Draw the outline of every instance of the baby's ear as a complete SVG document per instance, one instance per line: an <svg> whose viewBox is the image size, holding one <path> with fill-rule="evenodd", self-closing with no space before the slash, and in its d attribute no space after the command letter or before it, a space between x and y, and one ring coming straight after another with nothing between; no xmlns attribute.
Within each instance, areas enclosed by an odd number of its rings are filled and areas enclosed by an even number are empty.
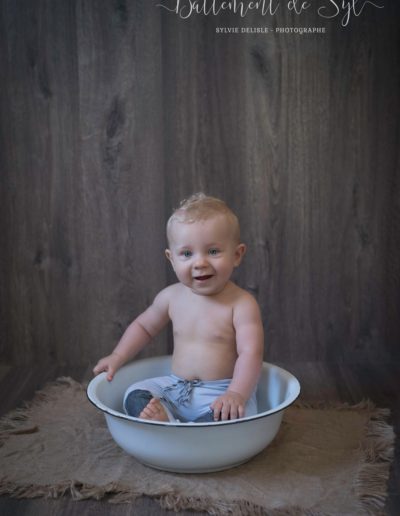
<svg viewBox="0 0 400 516"><path fill-rule="evenodd" d="M241 244L238 244L235 250L235 267L239 266L245 253L246 253L247 248L245 244L243 243L239 243Z"/></svg>
<svg viewBox="0 0 400 516"><path fill-rule="evenodd" d="M165 254L168 260L172 263L172 254L170 250L171 249L165 249Z"/></svg>
<svg viewBox="0 0 400 516"><path fill-rule="evenodd" d="M166 249L165 252L165 254L172 267L174 272L176 273L174 265L173 256L171 251L169 250L171 249Z"/></svg>

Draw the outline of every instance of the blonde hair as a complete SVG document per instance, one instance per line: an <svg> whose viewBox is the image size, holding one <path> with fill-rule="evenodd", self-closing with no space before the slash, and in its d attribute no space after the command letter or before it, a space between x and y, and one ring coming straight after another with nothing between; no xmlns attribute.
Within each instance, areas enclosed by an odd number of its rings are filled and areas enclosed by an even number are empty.
<svg viewBox="0 0 400 516"><path fill-rule="evenodd" d="M172 213L167 223L167 234L168 242L170 239L170 233L172 225L175 221L182 223L193 223L198 221L210 219L210 218L223 215L228 219L232 226L233 233L233 237L239 244L240 240L240 225L237 217L224 201L214 197L208 196L202 192L198 192L181 202L179 207Z"/></svg>

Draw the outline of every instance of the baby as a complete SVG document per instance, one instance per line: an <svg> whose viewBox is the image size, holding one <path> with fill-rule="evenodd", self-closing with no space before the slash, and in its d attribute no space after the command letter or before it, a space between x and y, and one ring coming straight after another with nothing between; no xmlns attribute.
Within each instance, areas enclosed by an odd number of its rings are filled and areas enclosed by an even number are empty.
<svg viewBox="0 0 400 516"><path fill-rule="evenodd" d="M263 357L263 328L258 305L253 297L230 280L233 270L240 264L246 249L246 245L240 242L239 220L223 201L200 193L189 198L173 213L167 224L167 235L169 248L165 251L179 281L161 291L155 298L152 305L134 320L127 329L112 354L100 360L93 370L94 374L107 371L107 379L111 381L116 371L146 346L171 320L173 325L174 347L172 358L172 374L139 382L130 386L124 396L124 410L130 415L148 420L160 421L201 422L234 419L257 414L256 388L261 370Z"/></svg>

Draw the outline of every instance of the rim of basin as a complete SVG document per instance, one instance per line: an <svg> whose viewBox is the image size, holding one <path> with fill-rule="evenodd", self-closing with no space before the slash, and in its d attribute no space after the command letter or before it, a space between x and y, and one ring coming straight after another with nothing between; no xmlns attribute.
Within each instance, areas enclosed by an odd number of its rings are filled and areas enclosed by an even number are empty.
<svg viewBox="0 0 400 516"><path fill-rule="evenodd" d="M291 385L289 394L284 402L269 410L251 416L233 420L199 423L191 422L177 422L169 421L167 422L146 420L131 416L121 412L112 409L101 402L98 398L95 392L97 387L106 377L106 373L101 373L92 379L88 385L86 392L88 398L91 403L101 411L117 418L135 422L140 424L162 426L182 428L195 427L212 427L242 424L251 421L267 417L285 410L294 403L300 394L301 387L297 378L290 372L276 365L264 362L267 366L275 368L281 371L290 378Z"/></svg>

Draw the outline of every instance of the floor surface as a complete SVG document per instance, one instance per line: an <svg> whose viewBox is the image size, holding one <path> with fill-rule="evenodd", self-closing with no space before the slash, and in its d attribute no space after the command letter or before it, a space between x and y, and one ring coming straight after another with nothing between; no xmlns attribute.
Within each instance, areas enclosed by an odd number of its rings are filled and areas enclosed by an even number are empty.
<svg viewBox="0 0 400 516"><path fill-rule="evenodd" d="M321 400L330 401L347 401L354 404L368 397L380 407L388 407L392 410L391 422L395 428L396 438L395 459L392 465L388 485L388 498L386 506L386 514L393 516L400 515L400 363L380 364L356 364L352 365L304 362L292 364L279 364L296 375L302 386L301 399L309 401ZM5 516L95 516L131 516L144 515L148 516L173 515L178 513L162 510L157 502L147 497L142 497L131 504L109 504L104 501L73 501L70 497L54 500L39 499L27 500L13 499L7 496L0 496L0 515ZM33 397L35 391L41 388L48 382L60 376L70 376L78 381L87 381L92 377L90 368L82 367L63 367L55 365L37 365L29 367L14 367L7 365L0 365L0 416ZM180 512L179 515L192 515L201 513L189 512Z"/></svg>

